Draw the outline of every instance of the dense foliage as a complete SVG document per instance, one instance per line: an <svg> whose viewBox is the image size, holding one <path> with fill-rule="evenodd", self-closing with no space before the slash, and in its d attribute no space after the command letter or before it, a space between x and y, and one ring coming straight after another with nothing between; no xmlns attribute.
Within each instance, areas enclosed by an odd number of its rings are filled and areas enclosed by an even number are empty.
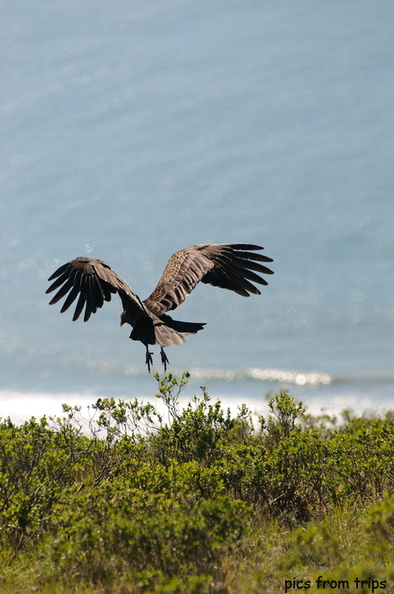
<svg viewBox="0 0 394 594"><path fill-rule="evenodd" d="M292 591L323 574L331 581L365 579L365 585L357 592L390 591L394 581L394 417L389 413L383 418L363 418L346 412L338 419L325 416L313 418L285 391L270 398L268 418L260 417L258 428L253 426L251 412L242 405L235 417L218 402L212 402L205 389L182 409L178 397L188 381L187 372L180 379L169 374L158 381L157 397L165 406L164 416L153 405L137 401L98 399L84 419L80 408L65 406L63 419L34 419L17 426L9 419L0 421L0 592L48 592L239 593Z"/></svg>

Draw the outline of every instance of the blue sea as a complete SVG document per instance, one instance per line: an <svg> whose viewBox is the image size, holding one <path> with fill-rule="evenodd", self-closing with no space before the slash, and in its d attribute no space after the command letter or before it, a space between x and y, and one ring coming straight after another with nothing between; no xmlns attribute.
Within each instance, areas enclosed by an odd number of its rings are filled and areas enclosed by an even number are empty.
<svg viewBox="0 0 394 594"><path fill-rule="evenodd" d="M268 394L285 388L314 414L322 410L336 415L348 407L358 413L383 412L394 407L394 7L392 0L274 1L202 0L196 4L183 0L57 0L2 2L0 80L0 416L16 420L61 413L61 403L87 405L104 396L155 400L157 381L146 371L144 346L128 339L129 327L119 327L120 301L116 296L87 322L71 322L72 313L48 304L47 279L57 267L79 255L105 259L143 299L152 292L169 257L175 251L197 243L252 243L264 246L275 272L260 295L247 298L201 283L176 313L175 319L208 323L202 332L167 350L172 373L192 372L183 398L198 395L203 384L212 397L233 408L245 402L253 411L264 411ZM155 347L153 371L161 372L159 352Z"/></svg>

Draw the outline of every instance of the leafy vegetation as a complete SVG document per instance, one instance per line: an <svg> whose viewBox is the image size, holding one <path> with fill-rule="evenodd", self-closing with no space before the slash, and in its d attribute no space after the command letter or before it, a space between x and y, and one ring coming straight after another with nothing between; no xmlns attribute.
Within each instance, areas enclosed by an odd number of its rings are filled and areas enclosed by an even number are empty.
<svg viewBox="0 0 394 594"><path fill-rule="evenodd" d="M309 416L302 405L284 391L270 398L268 418L259 417L257 429L253 426L251 413L243 404L235 417L217 401L212 402L205 388L182 409L178 397L188 381L188 372L180 377L156 376L158 384L157 398L165 405L165 414L159 414L155 406L135 400L98 399L84 419L81 408L65 406L63 418L34 420L16 426L9 418L0 421L0 589L1 593L57 592L108 593L238 594L303 590L317 591L317 579L322 575L331 589L362 592L394 591L394 417L390 412L381 418L360 418L347 411L339 418Z"/></svg>

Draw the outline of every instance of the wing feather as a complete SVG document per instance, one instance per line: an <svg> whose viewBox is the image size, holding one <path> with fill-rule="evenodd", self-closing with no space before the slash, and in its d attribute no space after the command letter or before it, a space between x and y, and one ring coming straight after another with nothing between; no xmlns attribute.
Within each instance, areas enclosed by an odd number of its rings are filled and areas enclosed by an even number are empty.
<svg viewBox="0 0 394 594"><path fill-rule="evenodd" d="M66 277L61 281L65 283L64 284L60 289L56 295L54 296L50 302L51 305L56 303L67 294L67 292L71 289L73 285L71 280ZM56 288L58 287L54 287L52 288Z"/></svg>
<svg viewBox="0 0 394 594"><path fill-rule="evenodd" d="M129 307L135 308L141 311L143 308L138 298L132 291L126 282L107 264L103 261L84 257L79 257L61 266L49 277L48 281L55 280L46 291L46 294L58 289L56 295L51 299L50 304L54 304L67 295L60 311L65 312L73 303L78 296L78 299L73 316L73 321L77 320L85 307L84 321L88 320L91 314L96 312L98 308L102 307L105 301L110 301L112 294L118 293L123 301L127 303Z"/></svg>
<svg viewBox="0 0 394 594"><path fill-rule="evenodd" d="M77 286L73 286L68 294L66 299L65 300L61 309L61 313L62 313L67 310L74 301L78 295L81 289Z"/></svg>
<svg viewBox="0 0 394 594"><path fill-rule="evenodd" d="M272 259L264 255L253 253L264 248L251 244L199 244L179 251L171 256L155 289L151 295L142 302L157 316L174 309L182 303L200 281L209 284L234 291L243 296L248 296L252 293L260 294L259 290L251 281L263 285L268 284L266 280L255 273L273 274L272 270L259 262L272 262Z"/></svg>

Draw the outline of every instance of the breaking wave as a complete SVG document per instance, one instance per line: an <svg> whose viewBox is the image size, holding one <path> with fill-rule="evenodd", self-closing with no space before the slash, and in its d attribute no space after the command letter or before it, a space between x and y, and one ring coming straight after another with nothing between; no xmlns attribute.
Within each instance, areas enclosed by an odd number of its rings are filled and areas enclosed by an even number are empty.
<svg viewBox="0 0 394 594"><path fill-rule="evenodd" d="M240 381L252 380L277 382L289 384L318 386L331 384L334 380L332 376L324 372L312 371L295 371L272 368L247 368L242 370L200 367L192 367L188 369L192 379L207 380ZM146 367L129 366L125 367L115 365L111 362L101 361L87 361L87 367L102 374L117 373L133 376L146 376ZM168 371L179 377L184 370L170 367ZM162 374L162 368L157 370Z"/></svg>
<svg viewBox="0 0 394 594"><path fill-rule="evenodd" d="M277 369L271 369L249 368L242 371L223 369L197 368L192 368L190 371L192 378L231 381L253 380L279 382L289 384L318 386L319 385L328 385L332 383L333 379L329 374L322 372L316 372L292 371Z"/></svg>
<svg viewBox="0 0 394 594"><path fill-rule="evenodd" d="M338 385L394 385L394 375L333 375L320 371L287 370L278 368L252 368L238 369L199 367L187 367L190 373L191 379L209 381L244 382L242 381L275 382L288 385L317 387L321 386ZM102 375L112 375L129 376L143 378L147 378L147 371L145 366L118 365L110 361L87 361L86 365L90 370ZM181 376L185 369L172 367L167 370L176 376ZM159 372L162 377L164 372L160 366L153 370Z"/></svg>

